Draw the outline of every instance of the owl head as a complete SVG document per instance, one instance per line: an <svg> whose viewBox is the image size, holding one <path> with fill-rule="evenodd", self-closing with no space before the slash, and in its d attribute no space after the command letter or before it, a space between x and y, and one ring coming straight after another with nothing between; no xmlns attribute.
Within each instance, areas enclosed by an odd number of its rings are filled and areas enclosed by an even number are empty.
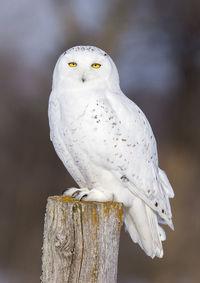
<svg viewBox="0 0 200 283"><path fill-rule="evenodd" d="M53 79L53 89L56 88L67 89L71 90L75 89L104 88L115 89L119 87L119 78L117 69L113 61L109 55L102 50L96 47L90 46L77 46L69 49L62 54L59 58L57 62L54 70Z"/></svg>

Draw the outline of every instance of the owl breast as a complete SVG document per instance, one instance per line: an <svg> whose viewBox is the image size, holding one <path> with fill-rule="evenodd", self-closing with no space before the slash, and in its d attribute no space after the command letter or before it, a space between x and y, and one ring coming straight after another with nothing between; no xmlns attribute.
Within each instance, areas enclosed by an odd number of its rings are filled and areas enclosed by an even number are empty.
<svg viewBox="0 0 200 283"><path fill-rule="evenodd" d="M57 98L50 99L49 113L52 141L57 152L61 152L59 156L70 173L76 181L80 184L76 175L71 173L74 167L77 167L87 185L96 182L101 182L100 180L106 167L108 162L114 163L116 156L109 158L108 157L115 148L122 135L122 131L120 129L121 122L105 97L100 92L94 93L94 92L77 97L76 94L70 94L70 100L66 94L64 94ZM64 158L67 154L68 158ZM81 184L82 187L85 184Z"/></svg>

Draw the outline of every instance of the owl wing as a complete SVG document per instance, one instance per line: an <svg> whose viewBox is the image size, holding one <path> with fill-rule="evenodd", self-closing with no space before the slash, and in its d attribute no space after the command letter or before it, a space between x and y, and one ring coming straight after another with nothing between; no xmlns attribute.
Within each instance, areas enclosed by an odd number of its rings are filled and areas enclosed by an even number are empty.
<svg viewBox="0 0 200 283"><path fill-rule="evenodd" d="M158 167L157 146L150 124L144 114L139 107L125 96L122 94L114 99L110 96L109 102L116 114L123 127L121 125L121 135L118 144L118 153L121 159L115 157L114 168L115 173L121 181L132 193L140 198L150 207L173 229L172 217L169 199L175 196L172 188L165 173Z"/></svg>

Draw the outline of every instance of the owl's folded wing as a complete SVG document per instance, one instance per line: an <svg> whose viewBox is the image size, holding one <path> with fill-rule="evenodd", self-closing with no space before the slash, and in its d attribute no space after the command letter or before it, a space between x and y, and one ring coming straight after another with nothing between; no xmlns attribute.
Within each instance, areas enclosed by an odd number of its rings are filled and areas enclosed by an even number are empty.
<svg viewBox="0 0 200 283"><path fill-rule="evenodd" d="M158 166L157 148L155 139L152 130L148 121L141 109L126 97L125 96L120 98L121 111L117 112L122 116L118 118L122 121L123 128L122 131L121 141L118 145L119 156L123 157L120 159L116 159L113 168L116 175L132 193L140 198L150 207L173 229L172 217L169 199L174 196L173 190L165 173Z"/></svg>

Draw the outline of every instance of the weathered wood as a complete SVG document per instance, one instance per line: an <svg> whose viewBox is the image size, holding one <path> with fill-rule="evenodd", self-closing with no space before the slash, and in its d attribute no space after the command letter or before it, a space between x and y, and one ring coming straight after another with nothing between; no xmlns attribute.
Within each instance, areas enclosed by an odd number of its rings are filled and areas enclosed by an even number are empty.
<svg viewBox="0 0 200 283"><path fill-rule="evenodd" d="M72 283L76 282L83 283L114 283L117 279L117 270L120 230L122 221L123 208L123 204L110 202L105 203L93 202L80 202L74 201L69 198L57 196L48 197L45 220L44 231L43 253L42 260L42 283L63 283L67 282Z"/></svg>

